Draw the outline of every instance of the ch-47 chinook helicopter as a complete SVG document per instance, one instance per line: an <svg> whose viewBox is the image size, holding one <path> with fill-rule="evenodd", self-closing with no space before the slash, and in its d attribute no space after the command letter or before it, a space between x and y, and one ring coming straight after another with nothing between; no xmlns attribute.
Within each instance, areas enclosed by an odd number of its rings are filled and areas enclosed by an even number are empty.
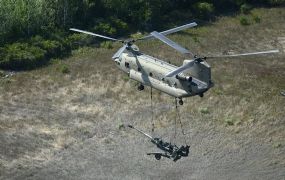
<svg viewBox="0 0 285 180"><path fill-rule="evenodd" d="M183 104L182 98L198 95L203 98L204 93L214 86L214 84L211 78L211 66L204 60L211 58L221 58L243 56L267 54L280 52L277 50L271 50L267 51L237 54L203 57L198 57L186 49L166 37L166 35L171 34L198 25L194 22L161 32L154 31L144 37L136 39L121 40L77 29L71 28L70 30L114 41L120 42L124 44L112 57L118 67L129 75L130 78L139 82L138 90L143 90L145 85L163 92L179 99L179 105ZM190 58L185 60L184 61L182 66L178 67L164 61L142 53L134 43L137 41L146 40L152 38L156 38Z"/></svg>

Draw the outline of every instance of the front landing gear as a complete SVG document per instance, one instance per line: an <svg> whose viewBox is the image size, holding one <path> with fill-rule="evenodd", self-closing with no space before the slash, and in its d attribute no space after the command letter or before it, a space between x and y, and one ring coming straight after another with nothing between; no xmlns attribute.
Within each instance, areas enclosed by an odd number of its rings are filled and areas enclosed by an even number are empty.
<svg viewBox="0 0 285 180"><path fill-rule="evenodd" d="M139 91L145 90L144 89L144 85L141 84L137 87Z"/></svg>

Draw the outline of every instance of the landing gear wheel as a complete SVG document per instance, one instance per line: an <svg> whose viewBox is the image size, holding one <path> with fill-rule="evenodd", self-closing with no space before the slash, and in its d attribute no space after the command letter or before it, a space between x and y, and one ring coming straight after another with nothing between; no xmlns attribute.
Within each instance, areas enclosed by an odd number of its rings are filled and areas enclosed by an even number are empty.
<svg viewBox="0 0 285 180"><path fill-rule="evenodd" d="M155 158L158 160L162 159L161 158L161 155L159 154L155 154Z"/></svg>
<svg viewBox="0 0 285 180"><path fill-rule="evenodd" d="M140 91L144 90L144 86L141 84L137 87L139 91Z"/></svg>
<svg viewBox="0 0 285 180"><path fill-rule="evenodd" d="M198 95L202 98L204 95L202 92L201 94Z"/></svg>
<svg viewBox="0 0 285 180"><path fill-rule="evenodd" d="M181 98L179 101L180 106L181 105L183 105L183 100Z"/></svg>

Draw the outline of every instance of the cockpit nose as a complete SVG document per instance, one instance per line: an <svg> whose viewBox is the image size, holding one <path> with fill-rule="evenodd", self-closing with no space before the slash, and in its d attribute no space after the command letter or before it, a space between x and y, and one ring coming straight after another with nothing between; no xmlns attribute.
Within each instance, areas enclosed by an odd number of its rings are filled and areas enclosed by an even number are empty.
<svg viewBox="0 0 285 180"><path fill-rule="evenodd" d="M115 64L119 67L120 67L120 62L121 62L119 58L115 58L117 59L114 59Z"/></svg>

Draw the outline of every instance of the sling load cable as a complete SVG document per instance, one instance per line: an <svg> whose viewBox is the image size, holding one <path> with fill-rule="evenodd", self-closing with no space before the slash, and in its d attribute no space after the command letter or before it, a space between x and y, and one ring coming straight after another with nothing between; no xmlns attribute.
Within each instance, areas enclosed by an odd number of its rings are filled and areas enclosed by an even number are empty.
<svg viewBox="0 0 285 180"><path fill-rule="evenodd" d="M153 106L153 97L152 86L150 92L151 90L151 98L150 96L151 100L151 113L152 127L152 133L154 133L154 128L155 128L154 124L154 120L153 115L154 117Z"/></svg>
<svg viewBox="0 0 285 180"><path fill-rule="evenodd" d="M186 137L184 136L186 136L183 126L180 115L180 112L178 108L177 102L177 98L175 98L176 102L175 100L176 105L175 103L176 110L176 114L175 118L179 117L178 118L180 124L181 132L183 136L185 145L188 145L186 139ZM176 118L175 121L176 123Z"/></svg>
<svg viewBox="0 0 285 180"><path fill-rule="evenodd" d="M173 138L174 144L176 143L176 139L177 129L177 98L175 98L176 111L175 115L174 124L174 134ZM171 143L171 140L170 141Z"/></svg>

